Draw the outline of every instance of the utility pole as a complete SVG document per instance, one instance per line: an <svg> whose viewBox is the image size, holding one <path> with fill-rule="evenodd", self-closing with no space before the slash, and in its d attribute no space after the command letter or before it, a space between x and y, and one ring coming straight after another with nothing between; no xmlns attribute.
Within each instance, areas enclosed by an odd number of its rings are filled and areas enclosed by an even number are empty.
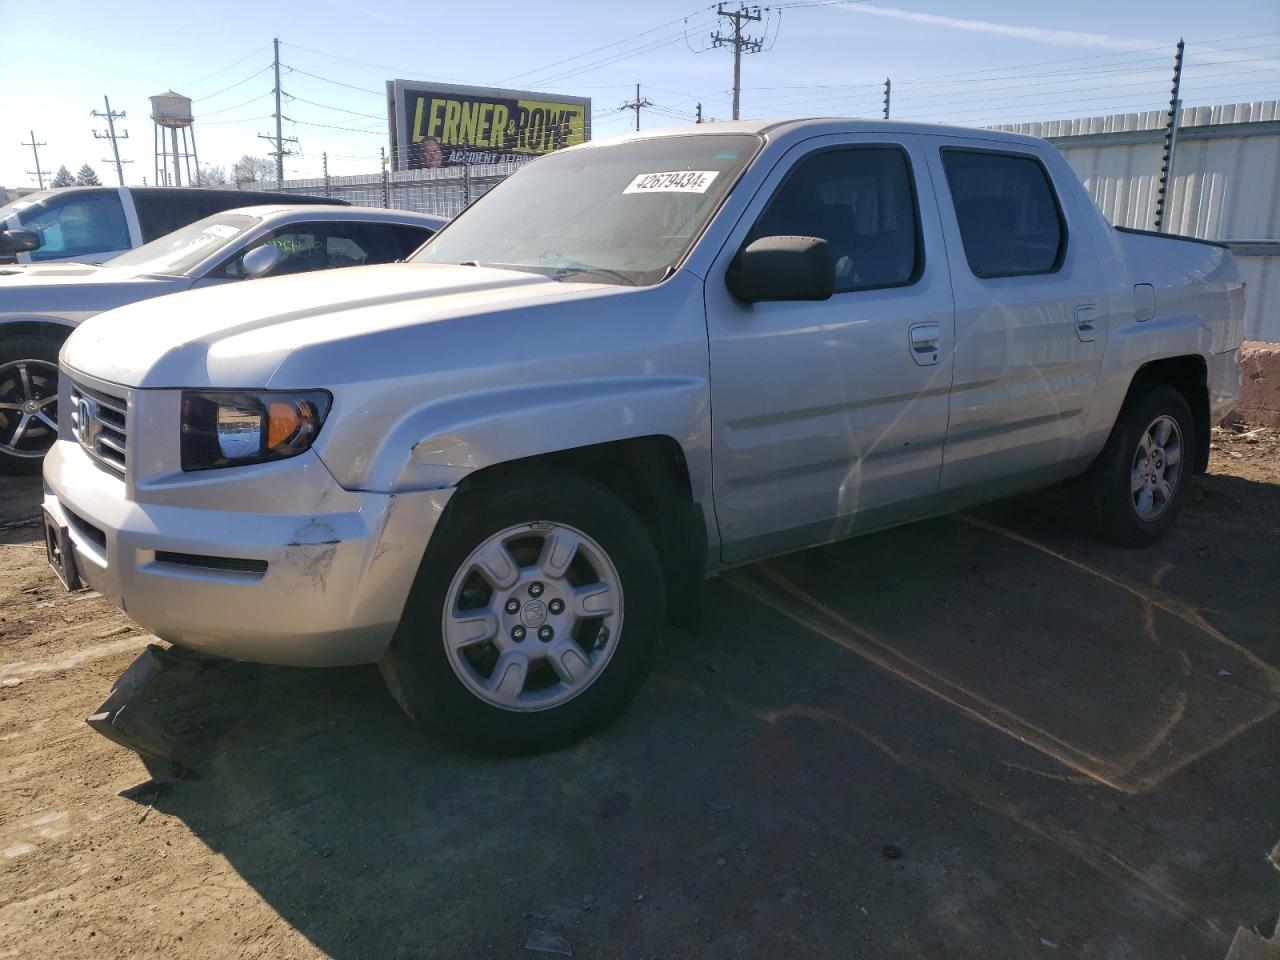
<svg viewBox="0 0 1280 960"><path fill-rule="evenodd" d="M324 194L326 197L330 197L330 182L327 158L327 151L322 153L322 157L324 184Z"/></svg>
<svg viewBox="0 0 1280 960"><path fill-rule="evenodd" d="M699 101L696 106L696 123L700 124L703 122L702 111L702 105Z"/></svg>
<svg viewBox="0 0 1280 960"><path fill-rule="evenodd" d="M1163 232L1165 223L1166 200L1170 189L1181 107L1180 92L1180 81L1184 51L1184 41L1180 38L1177 44L1174 65L1170 100L1156 205L1154 229L1158 232Z"/></svg>
<svg viewBox="0 0 1280 960"><path fill-rule="evenodd" d="M640 112L642 108L654 106L647 98L641 98L640 87L640 83L637 81L635 100L622 104L620 109L626 110L631 109L635 111L635 127L636 131L640 131Z"/></svg>
<svg viewBox="0 0 1280 960"><path fill-rule="evenodd" d="M38 153L38 147L48 145L44 142L37 142L33 129L30 133L31 137L31 142L22 141L22 145L32 147L34 156L36 169L33 171L27 171L28 175L33 175L37 176L39 189L44 190L44 175L45 171L41 168Z"/></svg>
<svg viewBox="0 0 1280 960"><path fill-rule="evenodd" d="M123 172L122 167L123 163L133 161L121 161L117 143L117 139L129 139L127 130L117 136L114 127L114 119L123 119L126 115L125 111L116 112L111 109L108 96L104 95L105 112L91 111L91 116L106 118L108 125L108 130L106 134L95 129L92 132L95 139L109 139L112 147L115 165L120 186L124 186Z"/></svg>
<svg viewBox="0 0 1280 960"><path fill-rule="evenodd" d="M296 137L283 138L282 124L281 99L282 94L280 78L279 38L273 38L274 52L273 64L275 85L274 89L275 107L274 115L276 132L274 136L258 134L258 137L274 143L275 149L272 154L276 159L277 184L281 183L284 179L283 157L288 153L284 148L285 143L297 143Z"/></svg>
<svg viewBox="0 0 1280 960"><path fill-rule="evenodd" d="M890 119L891 86L891 82L890 78L886 78L884 82L883 107L883 119Z"/></svg>
<svg viewBox="0 0 1280 960"><path fill-rule="evenodd" d="M718 29L711 38L714 47L729 46L733 47L734 59L733 105L732 118L737 121L739 117L741 78L741 59L743 52L756 53L761 51L763 41L745 36L742 32L743 23L762 21L761 8L741 6L735 11L726 10L723 1L717 5L717 16L730 18L733 25L733 37L722 35Z"/></svg>

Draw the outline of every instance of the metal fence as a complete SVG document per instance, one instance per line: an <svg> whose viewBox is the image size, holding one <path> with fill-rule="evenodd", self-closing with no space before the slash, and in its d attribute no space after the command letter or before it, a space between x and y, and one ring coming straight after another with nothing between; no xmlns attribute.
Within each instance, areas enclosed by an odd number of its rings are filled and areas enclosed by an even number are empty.
<svg viewBox="0 0 1280 960"><path fill-rule="evenodd" d="M389 171L384 174L337 176L276 181L261 181L242 185L250 189L327 196L358 205L393 208L450 217L456 214L519 167L519 161L489 164L463 165L419 170Z"/></svg>

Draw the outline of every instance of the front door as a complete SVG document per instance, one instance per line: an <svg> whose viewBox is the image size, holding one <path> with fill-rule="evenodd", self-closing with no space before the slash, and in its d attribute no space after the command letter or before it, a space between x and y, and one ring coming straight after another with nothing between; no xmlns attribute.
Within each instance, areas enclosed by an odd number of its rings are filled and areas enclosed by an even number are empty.
<svg viewBox="0 0 1280 960"><path fill-rule="evenodd" d="M939 482L952 365L953 303L933 192L917 138L867 135L820 137L794 148L770 175L706 278L706 300L710 346L715 504L725 563L839 537L927 512ZM729 294L723 278L739 250L760 236L811 235L828 241L836 266L836 293L828 301L740 303Z"/></svg>

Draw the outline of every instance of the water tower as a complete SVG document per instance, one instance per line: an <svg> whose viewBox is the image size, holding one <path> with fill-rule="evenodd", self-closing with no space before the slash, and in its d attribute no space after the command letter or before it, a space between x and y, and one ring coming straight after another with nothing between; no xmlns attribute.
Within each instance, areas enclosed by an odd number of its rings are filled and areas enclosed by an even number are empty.
<svg viewBox="0 0 1280 960"><path fill-rule="evenodd" d="M183 185L182 167L186 167L186 182L191 185L200 185L200 175L195 143L191 99L171 90L151 97L151 117L154 121L155 159L155 176L157 185ZM192 176L193 163L195 172Z"/></svg>

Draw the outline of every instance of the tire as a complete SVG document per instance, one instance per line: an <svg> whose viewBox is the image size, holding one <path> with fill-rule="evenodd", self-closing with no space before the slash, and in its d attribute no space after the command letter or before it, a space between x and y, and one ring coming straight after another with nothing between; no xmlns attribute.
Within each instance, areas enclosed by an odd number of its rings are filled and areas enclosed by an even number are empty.
<svg viewBox="0 0 1280 960"><path fill-rule="evenodd" d="M572 743L604 726L636 695L654 662L664 621L665 599L661 562L643 523L621 498L594 481L569 473L539 472L480 481L459 491L450 502L424 556L399 625L380 667L388 688L408 714L448 740L485 753L516 754L545 751Z"/></svg>
<svg viewBox="0 0 1280 960"><path fill-rule="evenodd" d="M30 334L0 340L0 473L11 475L36 474L40 472L44 455L56 440L58 356L62 341L50 337Z"/></svg>
<svg viewBox="0 0 1280 960"><path fill-rule="evenodd" d="M1184 503L1193 470L1197 441L1193 417L1183 394L1164 383L1136 383L1121 410L1108 442L1091 468L1071 486L1073 510L1083 515L1100 539L1125 547L1143 547L1154 543L1168 531Z"/></svg>

